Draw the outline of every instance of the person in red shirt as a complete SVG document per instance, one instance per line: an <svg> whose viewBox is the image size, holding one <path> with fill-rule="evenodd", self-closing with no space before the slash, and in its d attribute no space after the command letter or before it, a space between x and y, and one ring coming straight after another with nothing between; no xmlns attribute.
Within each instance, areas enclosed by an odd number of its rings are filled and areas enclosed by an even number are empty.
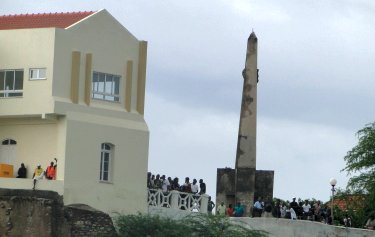
<svg viewBox="0 0 375 237"><path fill-rule="evenodd" d="M56 178L56 174L57 164L57 160L55 157L54 159L56 162L56 163L52 162L51 161L50 166L47 167L46 172L46 178L50 180L55 180Z"/></svg>
<svg viewBox="0 0 375 237"><path fill-rule="evenodd" d="M227 207L226 213L229 217L233 217L234 215L233 216L234 210L232 206L232 204L229 204L228 209Z"/></svg>

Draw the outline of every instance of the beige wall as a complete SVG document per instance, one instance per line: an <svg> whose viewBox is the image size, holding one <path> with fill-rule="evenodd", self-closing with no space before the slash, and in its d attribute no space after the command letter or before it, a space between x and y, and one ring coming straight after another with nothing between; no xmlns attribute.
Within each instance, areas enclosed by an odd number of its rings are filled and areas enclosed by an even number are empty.
<svg viewBox="0 0 375 237"><path fill-rule="evenodd" d="M17 145L15 145L15 159L12 163L14 166L14 175L16 176L21 163L24 163L28 171L26 177L31 178L34 170L38 164L41 164L43 169L45 169L55 157L59 158L56 152L57 148L56 138L57 136L57 121L45 120L34 118L17 119L13 118L14 119L0 119L0 141L7 139L12 139L17 141ZM60 169L58 173L63 173Z"/></svg>
<svg viewBox="0 0 375 237"><path fill-rule="evenodd" d="M71 60L72 51L77 51L81 52L80 67L79 90L79 104L84 104L85 73L86 57L86 53L92 53L92 70L121 76L120 85L120 93L123 99L125 95L126 69L127 61L132 60L138 62L139 45L139 41L131 34L104 9L84 21L65 30L61 29L56 29L56 42L55 47L53 95L57 101L64 101L70 97L70 90ZM92 106L106 109L125 110L124 100L120 98L120 101L114 103L97 100L92 100L89 106ZM134 63L133 67L132 100L132 111L136 112L137 85L136 78L137 80L138 63Z"/></svg>
<svg viewBox="0 0 375 237"><path fill-rule="evenodd" d="M0 69L24 69L23 98L17 98L13 97L7 98L0 98L0 116L8 115L15 115L52 113L53 109L53 103L51 95L52 79L53 72L54 42L55 28L44 28L40 29L1 30L0 31ZM43 67L47 68L47 80L29 80L29 69Z"/></svg>
<svg viewBox="0 0 375 237"><path fill-rule="evenodd" d="M115 211L127 213L134 213L138 211L146 211L146 181L148 148L148 142L149 138L147 129L142 121L129 121L109 118L78 113L69 113L67 119L67 137L66 152L64 201L66 204L75 203L85 203L108 213ZM110 143L114 145L113 173L113 178L111 183L101 183L99 180L101 143Z"/></svg>
<svg viewBox="0 0 375 237"><path fill-rule="evenodd" d="M10 60L0 57L0 67L11 68L25 68L24 96L20 98L0 98L0 117L9 119L0 119L0 138L12 138L17 140L17 163L24 162L29 170L29 178L38 162L42 164L44 169L54 156L59 159L57 178L64 181L64 200L65 204L84 203L109 213L116 211L127 213L134 213L138 211L146 212L146 181L149 133L143 117L136 110L137 100L139 41L109 14L105 9L68 29L40 29L0 31L0 44L0 55L11 55ZM113 102L91 100L89 107L85 101L86 53L92 54L92 70L121 76L120 85L120 102ZM100 147L103 142L115 144L115 158L113 162L113 183L99 183ZM77 64L79 73L78 84L78 104L72 104L71 97L72 51L81 52L80 59ZM125 91L129 91L126 85L127 63L129 59L133 61L131 90L131 108L130 113L125 110ZM30 67L47 67L47 80L39 81L28 81L28 69ZM22 114L25 118L13 117ZM12 49L18 52L12 55Z"/></svg>
<svg viewBox="0 0 375 237"><path fill-rule="evenodd" d="M0 176L0 187L6 189L32 189L33 185L33 180L31 179L10 178L1 178ZM54 191L58 193L59 195L63 195L64 187L64 181L62 180L52 180L42 179L44 180L39 180L36 184L36 189L41 190L45 190Z"/></svg>

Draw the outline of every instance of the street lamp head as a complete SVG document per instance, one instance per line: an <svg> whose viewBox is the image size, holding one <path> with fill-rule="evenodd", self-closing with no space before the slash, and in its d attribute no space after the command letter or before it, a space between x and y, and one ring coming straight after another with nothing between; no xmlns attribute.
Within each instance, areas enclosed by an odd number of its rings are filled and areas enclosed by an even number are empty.
<svg viewBox="0 0 375 237"><path fill-rule="evenodd" d="M330 184L331 186L335 186L337 184L337 180L335 178L331 178L330 180Z"/></svg>

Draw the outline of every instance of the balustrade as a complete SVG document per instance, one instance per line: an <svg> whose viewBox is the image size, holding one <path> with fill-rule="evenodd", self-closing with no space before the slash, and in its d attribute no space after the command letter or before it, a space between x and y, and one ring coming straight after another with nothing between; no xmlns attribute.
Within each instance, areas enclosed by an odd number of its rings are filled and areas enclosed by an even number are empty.
<svg viewBox="0 0 375 237"><path fill-rule="evenodd" d="M174 190L165 193L160 189L148 189L148 205L160 207L170 208L183 210L193 212L207 213L208 198L209 196L205 194L200 195L191 193L181 192Z"/></svg>

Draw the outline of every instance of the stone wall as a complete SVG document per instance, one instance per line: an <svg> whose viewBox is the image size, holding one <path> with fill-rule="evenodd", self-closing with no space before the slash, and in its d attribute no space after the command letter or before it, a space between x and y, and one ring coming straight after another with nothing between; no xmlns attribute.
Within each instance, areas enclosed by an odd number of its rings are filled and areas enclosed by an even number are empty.
<svg viewBox="0 0 375 237"><path fill-rule="evenodd" d="M269 232L268 237L375 237L375 231L353 228L338 227L317 222L308 221L300 220L295 220L272 218L250 218L231 218L231 222L239 223L243 224L245 227L253 229L263 230Z"/></svg>
<svg viewBox="0 0 375 237"><path fill-rule="evenodd" d="M244 227L257 230L263 230L268 232L268 237L375 237L375 231L353 228L338 227L317 222L298 220L293 220L277 218L253 218L247 217L237 218L231 217L230 221L235 223L242 224ZM155 207L150 206L148 212L152 215L157 215L174 219L182 219L189 215L194 215L198 214L169 208Z"/></svg>
<svg viewBox="0 0 375 237"><path fill-rule="evenodd" d="M268 202L272 201L273 197L274 174L274 171L266 170L256 170L255 179L255 191L254 196L256 201L258 197L262 197L263 202L264 201L268 201Z"/></svg>
<svg viewBox="0 0 375 237"><path fill-rule="evenodd" d="M262 170L256 170L252 168L237 168L237 185L236 182L236 169L226 168L218 168L217 171L216 198L216 203L219 204L223 201L227 206L231 203L234 207L238 201L245 207L245 212L244 216L250 216L251 210L253 206L254 197L256 199L261 196L263 201L272 201L273 197L274 171Z"/></svg>
<svg viewBox="0 0 375 237"><path fill-rule="evenodd" d="M72 204L74 205L65 206L64 209L65 219L67 220L71 235L75 237L99 236L107 237L116 236L116 232L111 219L108 215L89 206L81 204Z"/></svg>
<svg viewBox="0 0 375 237"><path fill-rule="evenodd" d="M0 189L0 236L15 237L54 237L107 236L116 236L116 234L111 218L106 214L84 205L64 206L62 197L55 192L49 191L40 191L4 189Z"/></svg>

